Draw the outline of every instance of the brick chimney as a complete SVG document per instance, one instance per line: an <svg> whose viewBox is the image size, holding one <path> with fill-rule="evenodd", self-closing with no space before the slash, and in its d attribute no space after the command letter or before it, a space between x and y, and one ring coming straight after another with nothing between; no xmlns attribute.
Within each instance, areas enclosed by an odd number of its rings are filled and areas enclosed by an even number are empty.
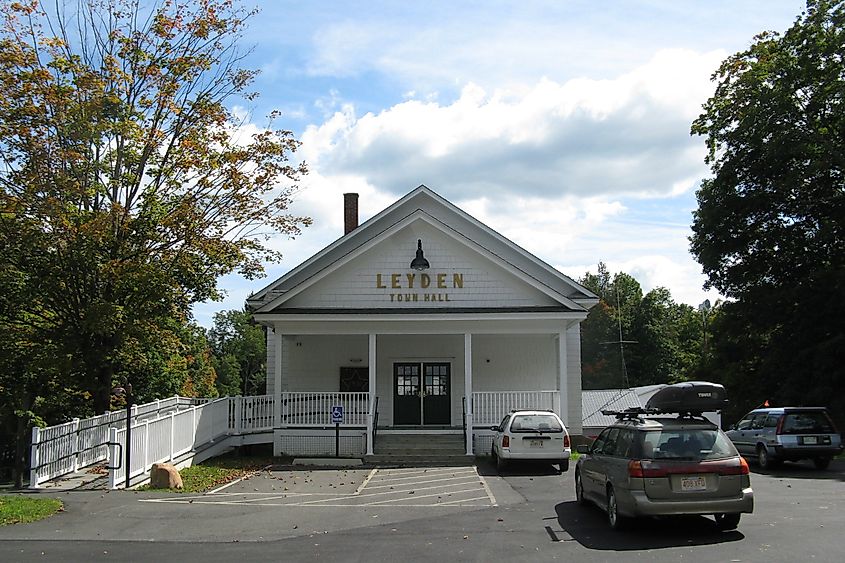
<svg viewBox="0 0 845 563"><path fill-rule="evenodd" d="M348 234L358 227L358 199L359 195L356 193L344 193L344 235Z"/></svg>

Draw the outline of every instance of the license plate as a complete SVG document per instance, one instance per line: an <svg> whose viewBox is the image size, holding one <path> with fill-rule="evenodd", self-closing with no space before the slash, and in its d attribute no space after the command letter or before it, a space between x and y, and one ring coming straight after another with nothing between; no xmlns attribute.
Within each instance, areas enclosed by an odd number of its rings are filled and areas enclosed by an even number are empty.
<svg viewBox="0 0 845 563"><path fill-rule="evenodd" d="M681 483L681 487L682 491L702 491L706 490L706 485L704 477L696 477L682 478Z"/></svg>
<svg viewBox="0 0 845 563"><path fill-rule="evenodd" d="M529 447L534 448L543 448L544 446L544 440L534 439L532 439L528 441L528 443Z"/></svg>
<svg viewBox="0 0 845 563"><path fill-rule="evenodd" d="M804 437L803 442L805 444L814 445L818 443L818 438L814 436L806 436L808 437Z"/></svg>

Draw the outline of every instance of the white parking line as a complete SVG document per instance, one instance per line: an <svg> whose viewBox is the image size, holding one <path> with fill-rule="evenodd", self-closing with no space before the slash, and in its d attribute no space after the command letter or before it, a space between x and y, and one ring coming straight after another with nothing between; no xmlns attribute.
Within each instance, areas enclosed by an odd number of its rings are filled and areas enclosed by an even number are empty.
<svg viewBox="0 0 845 563"><path fill-rule="evenodd" d="M422 471L416 468L413 473L406 471L399 471L394 469L384 470L379 470L379 479L382 480L398 481L404 479L414 479L418 477L435 476L449 474L465 473L473 475L477 475L474 467L463 468L447 467L442 468L432 469ZM401 477L392 477L395 475L404 475Z"/></svg>
<svg viewBox="0 0 845 563"><path fill-rule="evenodd" d="M369 490L376 489L392 488L410 486L415 486L420 484L437 483L449 481L464 480L470 479L473 480L477 480L477 476L463 476L461 477L452 477L440 479L427 480L401 484L391 485L372 485L366 488Z"/></svg>
<svg viewBox="0 0 845 563"><path fill-rule="evenodd" d="M373 469L353 493L309 492L222 492L225 488L242 480L234 481L203 495L147 499L138 499L142 502L236 506L257 506L342 507L378 506L383 508L404 507L466 506L473 507L496 506L496 501L486 481L474 467L465 469L446 468L383 470ZM486 496L477 496L483 486ZM432 499L438 497L437 501L426 502L422 499Z"/></svg>
<svg viewBox="0 0 845 563"><path fill-rule="evenodd" d="M488 497L484 496L485 497L477 497L469 499L462 499L444 502L438 503L437 506L442 506L460 504L467 503L479 500L488 500Z"/></svg>
<svg viewBox="0 0 845 563"><path fill-rule="evenodd" d="M367 485L370 481L376 474L378 472L378 468L373 468L361 484L355 491L353 494L358 495Z"/></svg>
<svg viewBox="0 0 845 563"><path fill-rule="evenodd" d="M437 492L425 495L417 495L413 498L417 499L422 498L437 497L441 498L445 495L450 496L456 495L464 493L477 492L479 489L474 488L472 489L467 489L448 492L450 493L442 492ZM367 503L363 503L364 506L368 506L392 503L393 502L399 502L403 500L407 500L407 496L396 499L391 499L378 501Z"/></svg>

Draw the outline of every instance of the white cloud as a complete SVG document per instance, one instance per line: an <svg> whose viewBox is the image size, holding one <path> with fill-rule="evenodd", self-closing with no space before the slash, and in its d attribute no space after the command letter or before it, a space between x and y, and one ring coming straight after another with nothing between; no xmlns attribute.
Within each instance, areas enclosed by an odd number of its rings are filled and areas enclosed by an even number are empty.
<svg viewBox="0 0 845 563"><path fill-rule="evenodd" d="M354 105L346 104L323 123L308 127L302 137L305 150L324 176L360 175L378 189L398 195L423 182L451 199L484 197L512 193L552 198L565 194L584 196L607 194L654 197L675 195L693 184L689 179L704 176L702 142L689 136L689 125L712 90L708 75L723 57L723 52L699 53L682 50L667 50L657 53L647 64L611 80L576 79L560 84L544 78L531 87L487 92L477 85L467 84L456 101L446 105L432 101L406 100L380 112L356 116Z"/></svg>
<svg viewBox="0 0 845 563"><path fill-rule="evenodd" d="M368 3L366 9L352 2L323 12L333 12L311 31L308 56L304 62L306 75L316 77L382 76L419 92L474 82L488 89L535 82L544 75L558 81L583 76L606 78L643 63L660 48L683 46L701 51L723 48L731 52L746 47L753 35L767 29L785 29L805 6L803 0L711 0L707 3L645 0L603 3L598 10L593 0L533 1L519 3L431 1L424 3L406 3L401 7Z"/></svg>

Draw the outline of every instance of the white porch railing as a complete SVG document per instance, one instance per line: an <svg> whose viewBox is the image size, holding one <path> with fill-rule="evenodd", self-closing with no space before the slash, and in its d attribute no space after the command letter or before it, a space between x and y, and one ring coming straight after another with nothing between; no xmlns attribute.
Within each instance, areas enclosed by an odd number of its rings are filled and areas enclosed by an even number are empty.
<svg viewBox="0 0 845 563"><path fill-rule="evenodd" d="M331 419L331 407L335 405L342 405L344 409L344 421L341 427L356 426L367 426L369 392L282 392L281 417L282 426L333 426Z"/></svg>
<svg viewBox="0 0 845 563"><path fill-rule="evenodd" d="M44 428L34 427L32 433L30 473L30 487L34 488L54 478L71 473L88 466L108 459L108 450L109 428L122 428L126 424L126 410L119 410L84 419L74 419L69 422ZM193 399L175 396L132 407L132 420L157 417L162 414L191 406Z"/></svg>
<svg viewBox="0 0 845 563"><path fill-rule="evenodd" d="M271 430L274 426L274 413L275 397L271 395L261 395L259 396L235 397L230 398L229 409L229 429L237 434Z"/></svg>
<svg viewBox="0 0 845 563"><path fill-rule="evenodd" d="M559 391L491 391L472 392L472 410L474 426L489 426L500 423L503 417L512 410L519 409L559 410Z"/></svg>

